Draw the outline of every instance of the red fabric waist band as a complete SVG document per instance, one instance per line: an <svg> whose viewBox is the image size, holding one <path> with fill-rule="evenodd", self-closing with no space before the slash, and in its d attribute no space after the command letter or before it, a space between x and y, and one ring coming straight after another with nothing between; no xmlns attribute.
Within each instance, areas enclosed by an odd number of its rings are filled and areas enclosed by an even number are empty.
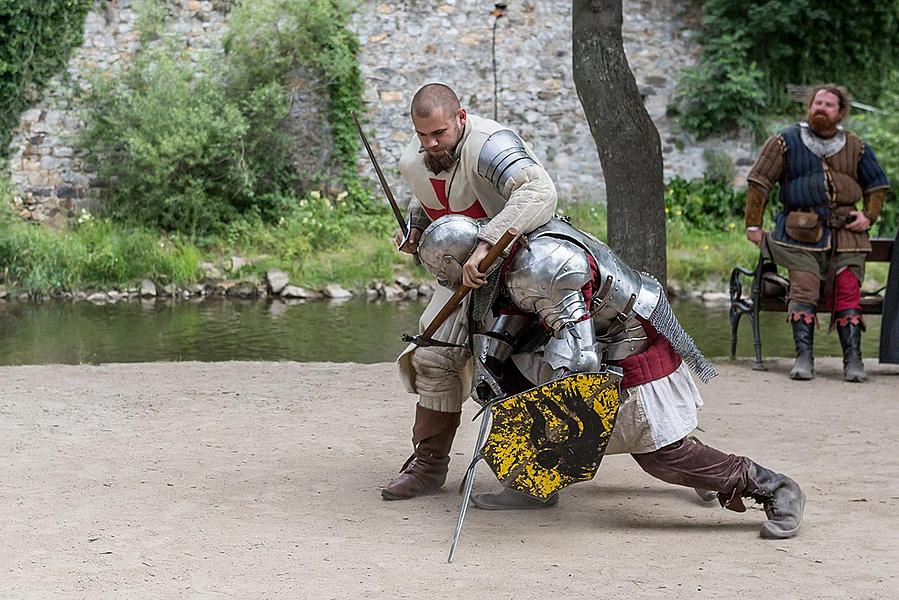
<svg viewBox="0 0 899 600"><path fill-rule="evenodd" d="M652 328L648 323L643 322L651 344L649 348L643 352L612 363L624 370L624 376L621 384L621 388L629 388L660 379L669 375L679 368L683 360L667 339Z"/></svg>

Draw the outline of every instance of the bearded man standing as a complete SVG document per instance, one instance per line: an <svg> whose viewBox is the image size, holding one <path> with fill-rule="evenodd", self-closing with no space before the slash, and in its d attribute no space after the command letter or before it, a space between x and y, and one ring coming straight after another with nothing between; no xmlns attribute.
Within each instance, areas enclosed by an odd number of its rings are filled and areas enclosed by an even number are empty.
<svg viewBox="0 0 899 600"><path fill-rule="evenodd" d="M480 231L478 243L461 269L461 282L474 289L487 283L487 274L478 271L478 265L507 229L514 228L524 234L548 222L556 210L557 196L554 184L531 149L516 133L494 121L468 114L451 88L441 83L430 83L418 90L411 103L411 118L416 133L400 160L400 172L414 195L409 208L409 239L396 241L403 252L414 253L421 233L431 222L444 215L457 214L491 221ZM397 360L406 390L418 395L412 437L414 452L401 469L401 474L386 485L381 492L385 500L406 499L438 490L446 480L451 447L460 419L462 404L471 391L471 355L468 349L468 303L467 299L434 335L433 339L464 347L418 347L411 344ZM453 293L439 285L421 319L421 328L425 328Z"/></svg>
<svg viewBox="0 0 899 600"><path fill-rule="evenodd" d="M761 248L762 255L789 270L788 318L792 325L797 359L790 373L791 379L808 380L814 376L813 339L817 321L816 309L823 290L826 306L832 313L830 328L836 327L843 351L844 380L862 383L866 378L860 350L860 338L863 327L859 289L864 276L865 256L871 249L867 232L879 216L889 183L871 148L856 135L840 127L850 109L848 92L841 85L823 84L812 89L807 106L807 121L793 125L768 139L750 173L745 209L746 237ZM763 213L769 192L775 183L779 184L783 210L777 215L774 230L768 233L761 229Z"/></svg>

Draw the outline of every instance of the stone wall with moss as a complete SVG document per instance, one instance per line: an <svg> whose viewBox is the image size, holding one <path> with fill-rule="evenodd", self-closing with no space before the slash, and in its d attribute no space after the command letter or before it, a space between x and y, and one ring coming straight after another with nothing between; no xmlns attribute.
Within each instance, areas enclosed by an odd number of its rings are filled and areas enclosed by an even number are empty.
<svg viewBox="0 0 899 600"><path fill-rule="evenodd" d="M494 117L494 87L491 42L494 21L491 3L460 0L407 0L398 2L365 2L353 21L364 50L360 59L366 86L369 127L386 164L395 164L413 134L408 117L408 105L417 87L429 81L442 81L456 88L466 108L482 116ZM580 200L604 199L605 187L597 152L575 89L571 69L571 2L564 0L525 0L507 3L510 9L496 26L496 53L498 88L497 119L517 131L536 149L556 183L561 198ZM707 149L725 151L737 165L737 172L745 175L757 147L751 139L709 139L699 144L689 135L681 133L666 111L675 94L678 70L697 61L700 46L693 40L695 17L683 13L683 3L670 0L624 0L623 38L626 52L649 113L660 131L666 176L701 177L707 168L702 153ZM390 173L400 196L405 194L395 170Z"/></svg>
<svg viewBox="0 0 899 600"><path fill-rule="evenodd" d="M366 128L398 198L409 198L394 166L413 133L408 117L408 104L416 89L425 82L439 80L456 87L469 111L492 118L494 109L491 39L493 28L492 3L468 0L401 0L393 2L361 1L350 25L361 41L360 64L365 85ZM524 0L509 3L508 15L497 23L496 38L498 89L497 116L500 121L519 131L542 157L563 198L578 200L603 199L604 183L595 148L573 84L571 72L571 3L567 0ZM77 100L89 72L104 72L111 76L132 57L139 44L151 41L155 33L147 27L146 3L135 0L98 0L87 19L83 45L74 53L66 71L55 79L39 102L23 113L9 152L10 177L15 191L15 209L24 217L40 221L59 221L96 204L102 193L84 152L74 141L83 126ZM625 0L624 38L627 55L649 111L661 134L666 176L699 177L706 171L703 149L725 150L737 164L738 185L756 148L750 139L707 140L700 144L681 132L665 111L674 96L678 70L696 61L699 47L691 38L691 17L681 13L683 3L672 0ZM233 2L205 0L157 0L167 19L166 34L196 52L221 52L220 40ZM324 119L316 102L295 104L296 120ZM366 158L360 154L360 169L371 174Z"/></svg>

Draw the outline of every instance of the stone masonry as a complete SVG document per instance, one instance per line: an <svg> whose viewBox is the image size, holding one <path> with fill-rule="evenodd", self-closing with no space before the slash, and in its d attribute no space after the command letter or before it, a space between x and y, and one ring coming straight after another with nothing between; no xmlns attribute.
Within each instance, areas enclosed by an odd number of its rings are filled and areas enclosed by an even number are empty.
<svg viewBox="0 0 899 600"><path fill-rule="evenodd" d="M15 189L14 208L23 217L37 221L58 224L84 209L89 211L98 205L101 190L95 174L87 168L87 150L78 147L77 138L84 125L78 106L78 95L90 86L90 76L97 74L114 74L132 58L139 45L138 21L141 0L98 0L86 19L83 45L73 52L65 73L59 75L48 85L41 101L23 113L11 143L9 164L11 181ZM202 52L221 50L219 41L225 25L225 16L214 1L182 0L156 0L165 18L165 35L178 39L197 56Z"/></svg>
<svg viewBox="0 0 899 600"><path fill-rule="evenodd" d="M492 118L494 109L491 39L493 30L492 3L469 0L401 0L389 2L361 1L350 25L361 42L360 64L365 84L365 128L397 197L406 201L409 194L399 180L396 163L413 134L407 107L418 86L429 81L445 81L458 91L467 110ZM508 15L497 22L496 35L498 89L497 120L518 131L535 149L555 181L562 199L603 201L604 185L597 153L574 86L571 70L571 3L566 0L525 0L508 2ZM85 168L86 150L78 148L75 140L83 124L78 112L77 89L87 84L88 72L114 71L127 62L138 47L137 0L99 0L87 20L84 44L74 53L66 73L53 81L41 101L23 114L10 149L10 176L16 190L16 210L24 217L40 221L58 221L95 206L101 193L95 175ZM650 114L661 134L666 176L699 177L705 172L704 148L725 150L738 164L738 172L744 175L757 148L748 137L698 142L680 131L665 111L673 97L679 69L694 63L700 50L679 2L672 0L625 0L623 33L627 55ZM219 41L227 25L228 2L188 0L158 0L169 12L166 32L197 52L220 51ZM360 152L360 168L371 175L367 158Z"/></svg>
<svg viewBox="0 0 899 600"><path fill-rule="evenodd" d="M365 2L352 22L362 44L361 66L365 80L369 136L373 138L393 191L399 198L408 198L395 166L413 133L407 108L416 89L431 80L445 82L459 92L464 107L481 116L494 117L494 87L491 48L493 3L464 0L425 1L407 0L396 2ZM575 89L571 64L571 1L522 0L508 3L508 13L497 23L496 46L498 85L497 120L517 131L534 149L555 181L561 199L604 201L605 187L597 152ZM683 3L670 0L624 0L623 36L626 54L649 113L661 134L666 180L676 175L690 179L704 175L703 149L710 148L728 152L744 177L757 149L750 138L709 140L699 144L691 136L678 131L677 124L665 114L674 94L679 70L696 62L700 49L682 13Z"/></svg>

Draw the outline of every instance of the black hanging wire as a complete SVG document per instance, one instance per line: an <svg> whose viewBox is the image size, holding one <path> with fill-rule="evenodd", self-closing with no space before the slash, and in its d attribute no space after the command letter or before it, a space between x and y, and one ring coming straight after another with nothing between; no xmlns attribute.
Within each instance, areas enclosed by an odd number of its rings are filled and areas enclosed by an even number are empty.
<svg viewBox="0 0 899 600"><path fill-rule="evenodd" d="M494 91L493 95L494 103L493 119L497 121L498 115L498 80L496 54L496 32L499 19L504 16L507 8L507 3L496 3L493 10L490 14L494 19L492 34L492 63L494 82Z"/></svg>

